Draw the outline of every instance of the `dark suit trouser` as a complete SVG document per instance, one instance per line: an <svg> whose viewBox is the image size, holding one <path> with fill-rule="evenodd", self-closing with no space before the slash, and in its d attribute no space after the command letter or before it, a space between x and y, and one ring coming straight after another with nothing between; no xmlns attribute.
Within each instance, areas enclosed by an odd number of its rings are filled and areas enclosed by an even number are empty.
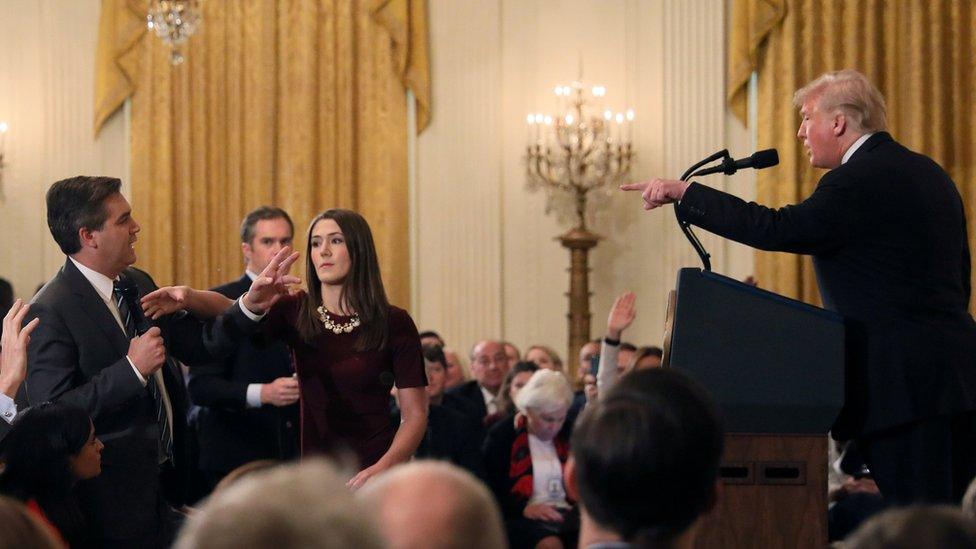
<svg viewBox="0 0 976 549"><path fill-rule="evenodd" d="M964 412L924 419L894 428L862 436L857 442L872 475L888 505L908 505L914 503L939 503L958 504L976 473L976 412Z"/></svg>

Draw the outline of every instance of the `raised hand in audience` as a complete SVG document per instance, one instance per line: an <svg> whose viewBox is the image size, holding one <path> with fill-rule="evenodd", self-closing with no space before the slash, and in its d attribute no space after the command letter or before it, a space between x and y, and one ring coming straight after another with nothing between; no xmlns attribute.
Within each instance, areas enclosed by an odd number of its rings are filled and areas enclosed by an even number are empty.
<svg viewBox="0 0 976 549"><path fill-rule="evenodd" d="M252 312L258 314L263 314L282 297L289 294L289 285L301 283L299 278L288 274L289 269L299 257L298 251L293 253L291 247L283 247L274 257L253 282L249 290L242 298L243 305Z"/></svg>
<svg viewBox="0 0 976 549"><path fill-rule="evenodd" d="M0 385L0 392L13 399L26 376L27 354L27 347L30 340L30 334L40 322L40 318L35 318L22 328L22 323L29 309L30 305L18 299L14 303L3 319L3 331L0 340Z"/></svg>
<svg viewBox="0 0 976 549"><path fill-rule="evenodd" d="M628 328L635 318L636 314L635 306L636 296L633 292L625 292L616 299L611 309L608 317L607 332L607 337L619 341L624 330Z"/></svg>

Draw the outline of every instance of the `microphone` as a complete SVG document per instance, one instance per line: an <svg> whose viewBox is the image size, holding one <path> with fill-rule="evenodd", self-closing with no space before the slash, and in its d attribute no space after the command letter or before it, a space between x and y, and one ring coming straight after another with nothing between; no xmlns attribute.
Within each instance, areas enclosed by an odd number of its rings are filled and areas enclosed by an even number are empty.
<svg viewBox="0 0 976 549"><path fill-rule="evenodd" d="M131 316L134 322L137 335L142 335L151 328L151 324L147 318L141 306L138 287L132 280L122 275L117 283L118 290L126 302Z"/></svg>
<svg viewBox="0 0 976 549"><path fill-rule="evenodd" d="M767 149L756 152L748 158L734 160L727 155L719 165L698 171L692 176L702 176L722 172L727 175L731 175L741 169L751 168L756 169L762 169L777 165L779 162L778 154L776 149Z"/></svg>

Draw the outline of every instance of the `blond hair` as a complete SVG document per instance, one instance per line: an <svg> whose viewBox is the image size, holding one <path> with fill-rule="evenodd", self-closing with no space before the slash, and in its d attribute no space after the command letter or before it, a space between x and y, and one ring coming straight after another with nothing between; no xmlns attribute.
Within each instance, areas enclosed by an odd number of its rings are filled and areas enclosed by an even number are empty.
<svg viewBox="0 0 976 549"><path fill-rule="evenodd" d="M885 99L879 91L861 72L850 69L837 71L825 73L795 92L793 100L794 107L799 108L810 99L816 99L818 107L824 111L843 113L855 132L868 133L887 130Z"/></svg>

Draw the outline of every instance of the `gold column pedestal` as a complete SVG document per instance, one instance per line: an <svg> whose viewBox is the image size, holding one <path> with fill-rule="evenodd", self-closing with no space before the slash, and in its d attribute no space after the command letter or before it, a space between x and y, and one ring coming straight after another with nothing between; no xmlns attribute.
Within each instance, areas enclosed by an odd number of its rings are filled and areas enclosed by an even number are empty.
<svg viewBox="0 0 976 549"><path fill-rule="evenodd" d="M569 343L566 362L570 367L570 374L575 377L578 366L578 353L582 346L590 340L590 323L591 319L590 304L588 252L596 246L602 237L591 232L582 225L558 237L561 244L570 251L571 258L570 273L570 288L568 294L570 304L568 317L569 321Z"/></svg>

